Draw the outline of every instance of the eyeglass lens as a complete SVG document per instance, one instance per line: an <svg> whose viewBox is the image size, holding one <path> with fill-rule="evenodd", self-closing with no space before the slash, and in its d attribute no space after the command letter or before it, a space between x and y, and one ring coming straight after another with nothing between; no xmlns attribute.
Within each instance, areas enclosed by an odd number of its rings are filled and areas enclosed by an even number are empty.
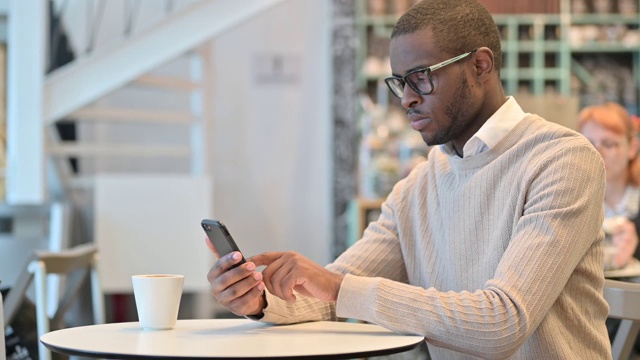
<svg viewBox="0 0 640 360"><path fill-rule="evenodd" d="M406 82L412 89L416 90L420 93L426 94L430 93L433 89L432 83L424 70L408 74L405 78ZM387 82L390 88L394 95L398 97L402 97L403 95L405 83L404 79L394 78L389 78Z"/></svg>

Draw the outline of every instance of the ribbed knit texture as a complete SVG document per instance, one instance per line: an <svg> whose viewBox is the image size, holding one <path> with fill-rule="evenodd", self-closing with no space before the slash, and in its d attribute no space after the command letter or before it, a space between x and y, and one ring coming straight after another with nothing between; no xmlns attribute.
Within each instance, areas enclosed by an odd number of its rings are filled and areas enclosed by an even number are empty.
<svg viewBox="0 0 640 360"><path fill-rule="evenodd" d="M509 358L518 359L608 359L612 357L605 325L608 307L602 295L603 277L601 224L603 219L604 167L600 156L584 138L572 131L532 115L524 119L490 151L466 159L447 157L437 148L430 152L428 162L420 165L405 179L398 183L383 205L381 218L368 227L362 239L340 256L328 269L346 274L336 304L300 297L296 303L287 303L268 294L264 321L281 323L342 318L353 318L377 324L398 332L424 335L433 359Z"/></svg>

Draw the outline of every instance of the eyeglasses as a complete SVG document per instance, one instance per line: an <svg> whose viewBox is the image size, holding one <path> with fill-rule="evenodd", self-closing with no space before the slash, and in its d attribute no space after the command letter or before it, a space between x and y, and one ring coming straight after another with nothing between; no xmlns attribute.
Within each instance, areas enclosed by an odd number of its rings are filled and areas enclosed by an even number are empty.
<svg viewBox="0 0 640 360"><path fill-rule="evenodd" d="M405 84L407 84L417 93L421 95L427 95L433 93L434 87L430 73L438 69L463 59L477 51L475 48L474 50L444 61L426 68L421 68L410 71L404 77L393 76L385 78L385 82L393 95L399 98L403 97Z"/></svg>

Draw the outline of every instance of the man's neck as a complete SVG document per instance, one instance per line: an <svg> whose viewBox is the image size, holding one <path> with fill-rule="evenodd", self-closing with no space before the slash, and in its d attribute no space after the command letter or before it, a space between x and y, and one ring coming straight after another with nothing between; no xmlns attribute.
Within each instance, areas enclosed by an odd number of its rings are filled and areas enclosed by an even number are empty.
<svg viewBox="0 0 640 360"><path fill-rule="evenodd" d="M463 155L464 151L459 151L457 146L452 142L452 147L454 151L456 154L457 155L461 158L463 158Z"/></svg>

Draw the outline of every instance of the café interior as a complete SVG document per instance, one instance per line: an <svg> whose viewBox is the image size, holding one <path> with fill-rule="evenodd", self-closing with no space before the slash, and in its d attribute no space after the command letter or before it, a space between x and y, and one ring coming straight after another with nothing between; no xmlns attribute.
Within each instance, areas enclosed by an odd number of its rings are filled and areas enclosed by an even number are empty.
<svg viewBox="0 0 640 360"><path fill-rule="evenodd" d="M178 319L236 318L211 296L206 274L215 261L200 223L205 218L223 222L245 255L293 250L324 266L357 241L369 223L376 220L392 186L425 159L430 149L409 125L399 101L391 96L383 79L391 74L389 55L390 33L399 16L417 1L409 0L85 0L0 0L0 190L0 288L3 300L2 339L11 339L6 330L37 337L51 330L91 324L138 321L131 279L136 274L184 274L184 284ZM620 103L637 123L640 112L640 5L637 0L564 0L524 1L480 0L494 17L502 40L504 62L501 78L506 95L515 97L523 109L575 130L580 108L607 101ZM631 316L629 339L640 329L640 301L633 306L620 290L621 317ZM640 263L637 259L622 271L611 277L640 280ZM632 341L620 340L620 358L633 358ZM48 358L50 351L37 342L30 350L32 358ZM423 345L405 354L406 358L429 358ZM58 275L41 267L43 261L61 262ZM69 274L77 264L87 273L77 281ZM640 289L629 290L638 298Z"/></svg>

